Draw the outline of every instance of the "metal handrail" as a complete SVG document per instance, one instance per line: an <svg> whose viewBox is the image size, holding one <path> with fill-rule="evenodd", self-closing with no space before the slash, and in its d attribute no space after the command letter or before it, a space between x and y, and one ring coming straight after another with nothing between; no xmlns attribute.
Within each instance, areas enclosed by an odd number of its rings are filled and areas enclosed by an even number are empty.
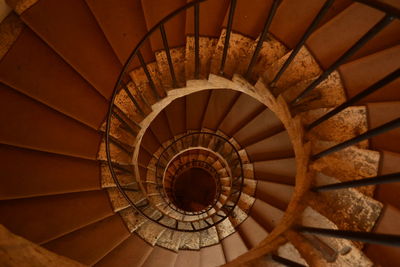
<svg viewBox="0 0 400 267"><path fill-rule="evenodd" d="M195 0L173 11L154 26L147 32L134 49L125 63L114 87L108 112L105 137L107 162L113 179L118 189L133 207L136 207L139 212L148 219L170 229L182 231L198 231L198 229L180 229L161 224L160 219L156 220L142 211L140 207L147 207L148 203L144 199L144 205L139 205L142 201L136 204L131 201L121 185L114 170L115 164L111 159L110 143L115 142L110 135L111 120L113 116L123 123L123 119L114 110L114 104L119 88L125 88L124 77L131 62L136 55L144 71L153 94L159 99L156 88L142 55L140 49L153 33L160 30L168 61L173 87L178 86L169 51L167 36L163 25L177 15L193 6L195 10L195 78L199 76L200 65L199 42L199 23L200 4L208 0ZM384 3L370 0L352 0L384 12L385 16L314 81L290 103L292 107L301 104L301 100L313 90L335 70L361 48L371 39L394 20L400 18L400 10ZM358 142L400 127L400 122L398 118L383 125L317 154L311 158L315 160L345 148ZM309 126L312 128L333 116L367 95L382 88L385 84L398 78L400 74L398 69L391 74L344 103L329 114L318 119ZM323 8L314 19L313 23L309 26L309 30L305 32L296 47L273 80L272 85L276 84L283 73L291 63L299 50L305 43L307 39L317 27L327 11L335 0L327 0ZM230 36L235 15L236 0L231 0L228 22L220 67L219 71L223 76L230 40ZM262 43L268 31L268 28L272 21L280 0L275 0L273 7L267 17L263 32L245 76L250 77ZM349 183L336 186L324 187L324 190L334 190L340 187L348 187L359 186L359 183ZM334 236L350 239L359 233L346 232L336 236L337 230ZM322 234L329 234L324 230L302 228L301 231ZM361 241L373 242L382 238L376 233ZM134 97L126 90L129 97L140 113L144 114ZM362 182L377 184L381 183L376 179ZM393 179L382 179L382 183L397 181ZM212 227L223 220L210 224L205 229ZM243 185L243 169L241 168L242 178L241 189ZM391 242L385 242L385 245L391 245ZM242 163L239 156L238 158L242 168ZM222 218L227 219L228 215ZM129 124L126 125L131 128Z"/></svg>
<svg viewBox="0 0 400 267"><path fill-rule="evenodd" d="M203 132L199 131L200 132L193 132L185 135L175 140L165 148L158 158L156 165L156 180L160 178L158 171L159 169L163 169L164 168L158 166L160 166L160 159L164 158L163 157L163 154L168 152L168 150L172 148L178 143L183 140L187 138L193 137L195 135L210 135L214 137L222 139L225 142L229 144L232 149L232 151L236 154L236 158L240 164L239 166L240 168L240 175L241 179L240 190L241 191L243 185L243 181L244 177L243 168L239 153L235 147L229 140L224 137L214 133L207 132ZM202 213L206 212L212 209L214 207L212 206L201 212ZM235 207L240 197L240 193L234 205ZM218 202L219 199L219 195L215 200L214 205ZM230 201L229 200L230 195L229 195L226 202ZM175 208L169 205L169 202L168 204L169 206L175 210ZM230 179L234 180L235 178L233 177ZM233 175L233 172L231 172L231 175ZM233 169L232 167L229 169ZM163 182L160 183L163 184Z"/></svg>

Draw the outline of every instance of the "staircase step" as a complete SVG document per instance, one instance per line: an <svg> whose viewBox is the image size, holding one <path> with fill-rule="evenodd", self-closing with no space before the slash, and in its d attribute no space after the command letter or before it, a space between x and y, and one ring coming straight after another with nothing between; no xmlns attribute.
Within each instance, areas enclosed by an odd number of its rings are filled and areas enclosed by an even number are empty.
<svg viewBox="0 0 400 267"><path fill-rule="evenodd" d="M200 233L198 232L185 232L181 237L181 241L179 247L180 250L190 249L191 250L199 250L200 248Z"/></svg>
<svg viewBox="0 0 400 267"><path fill-rule="evenodd" d="M400 210L399 192L400 188L400 183L391 183L389 184L382 184L377 186L377 189L374 197L385 204L390 204ZM400 160L400 153L395 153L388 151L382 151L381 154L380 166L379 173L380 175L393 173L400 172L399 164Z"/></svg>
<svg viewBox="0 0 400 267"><path fill-rule="evenodd" d="M335 190L314 194L310 194L307 198L307 202L309 206L334 223L342 230L363 231L371 231L382 210L383 205L374 199L364 195L354 188L349 189ZM317 173L315 177L316 186L320 186L339 182L339 180L320 173Z"/></svg>
<svg viewBox="0 0 400 267"><path fill-rule="evenodd" d="M382 102L368 103L367 106L368 115L369 129L376 128L392 120L396 119L400 117L400 100L395 102ZM399 128L386 132L372 138L371 139L371 148L378 150L386 150L394 152L400 153L400 128Z"/></svg>
<svg viewBox="0 0 400 267"><path fill-rule="evenodd" d="M0 81L28 96L60 112L85 124L94 129L99 128L107 112L108 104L104 97L100 94L58 55L31 30L25 26L21 33L2 59L0 65ZM6 33L0 32L2 35Z"/></svg>
<svg viewBox="0 0 400 267"><path fill-rule="evenodd" d="M323 1L310 1L299 4L299 2L295 0L286 0L281 3L277 11L271 24L270 31L273 34L289 48L294 48L301 38L310 24L318 13L325 2ZM353 1L344 0L340 0L334 2L318 26L324 25L325 22L328 21L338 13L348 6ZM290 18L291 23L288 23L288 18Z"/></svg>
<svg viewBox="0 0 400 267"><path fill-rule="evenodd" d="M346 181L369 177L376 176L378 172L378 166L380 157L379 152L365 149L361 149L354 146L349 147L321 158L311 164L311 169L315 171L321 172L326 175L334 177L342 181ZM325 141L313 142L313 154L326 149L337 143ZM358 187L357 190L369 196L373 196L374 186L368 186L364 187Z"/></svg>
<svg viewBox="0 0 400 267"><path fill-rule="evenodd" d="M297 113L314 109L335 107L345 102L346 100L345 91L342 84L339 73L336 71L334 71L323 81L317 86L309 93L297 104L292 108L292 113L297 115ZM285 90L282 95L287 102L291 102L311 84L318 77L316 76L301 81L290 87Z"/></svg>
<svg viewBox="0 0 400 267"><path fill-rule="evenodd" d="M42 246L60 255L62 255L75 260L84 264L91 265L95 264L97 262L127 238L128 238L130 234L124 224L119 215L115 215L90 225L71 233L49 242Z"/></svg>
<svg viewBox="0 0 400 267"><path fill-rule="evenodd" d="M117 179L120 185L129 187L130 186L137 188L136 180L130 170L122 170L114 166L113 169ZM116 185L113 178L112 177L109 166L106 162L102 162L100 166L101 180L101 187L104 188L115 187ZM97 174L96 179L98 176Z"/></svg>
<svg viewBox="0 0 400 267"><path fill-rule="evenodd" d="M177 257L176 253L166 249L159 247L155 246L150 254L145 261L142 266L145 267L161 266L172 267L174 266Z"/></svg>
<svg viewBox="0 0 400 267"><path fill-rule="evenodd" d="M107 188L107 192L112 205L115 212L117 212L130 206L130 204L125 198L121 192L117 188L113 187L114 188ZM125 191L129 198L133 203L137 203L144 199L145 199L145 197L142 192Z"/></svg>
<svg viewBox="0 0 400 267"><path fill-rule="evenodd" d="M275 85L276 89L275 90L280 92L289 87L292 86L301 81L309 79L319 75L322 71L314 58L308 49L304 45L299 52ZM288 52L285 56L282 57L271 65L266 71L263 75L263 78L266 83L270 83L274 79L276 75L292 52Z"/></svg>
<svg viewBox="0 0 400 267"><path fill-rule="evenodd" d="M115 162L123 165L127 165L130 164L132 155L131 156L132 152L133 151L125 150L125 146L124 148L118 145L114 142L110 142L110 153L111 159ZM99 149L97 158L98 160L107 161L106 147L105 138L103 138L99 146Z"/></svg>
<svg viewBox="0 0 400 267"><path fill-rule="evenodd" d="M222 121L233 105L236 101L240 94L240 93L230 90L213 90L209 99L204 117L202 126L211 130L217 130Z"/></svg>
<svg viewBox="0 0 400 267"><path fill-rule="evenodd" d="M216 266L220 266L225 264L226 263L223 250L221 244L217 244L212 246L201 248L200 253L200 267Z"/></svg>
<svg viewBox="0 0 400 267"><path fill-rule="evenodd" d="M265 107L264 105L256 100L250 96L245 94L240 94L240 95L221 123L219 129L227 135L231 136L247 123L250 119L254 117L262 111Z"/></svg>
<svg viewBox="0 0 400 267"><path fill-rule="evenodd" d="M281 132L262 140L257 142L249 146L245 147L247 153L249 157L252 162L270 160L278 158L286 158L294 156L293 147L290 139L286 130Z"/></svg>
<svg viewBox="0 0 400 267"><path fill-rule="evenodd" d="M344 239L334 238L321 236L317 236L321 241L327 245L337 253L337 257L335 261L339 266L342 265L348 264L351 266L372 266L372 263L356 245L352 241ZM308 206L304 211L302 217L302 225L312 227L316 227L330 229L338 229L335 224L334 224L323 216Z"/></svg>
<svg viewBox="0 0 400 267"><path fill-rule="evenodd" d="M176 78L179 80L180 86L184 86L185 72L184 64L185 56L185 12L182 12L164 25L167 37L168 37L168 43L169 47L174 47L171 50L171 57L174 64L174 69L176 74ZM186 0L177 0L169 1L168 4L161 4L157 1L151 0L149 1L141 1L145 19L146 20L147 30L149 30L163 18L176 9L186 4ZM150 39L151 46L153 51L157 51L155 55L160 72L164 87L168 89L172 87L168 63L167 62L163 44L160 34L154 34Z"/></svg>
<svg viewBox="0 0 400 267"><path fill-rule="evenodd" d="M364 106L351 106L325 121L319 125L307 132L307 137L311 142L315 140L342 142L346 141L366 132L368 130L367 113L367 108ZM300 115L303 124L307 126L333 109L328 108L321 108L301 113ZM368 148L368 139L357 144L356 146L364 149ZM332 129L336 129L333 132Z"/></svg>
<svg viewBox="0 0 400 267"><path fill-rule="evenodd" d="M285 184L294 185L294 179L296 172L296 164L294 158L288 158L284 159L281 159L264 161L254 162L254 167L255 177L259 180L267 181Z"/></svg>
<svg viewBox="0 0 400 267"><path fill-rule="evenodd" d="M56 3L51 1L39 1L20 15L21 19L55 50L61 57L73 67L101 93L104 97L109 98L111 94L118 75L121 68L121 65L87 5L83 2L78 0L61 0ZM47 26L52 24L52 28Z"/></svg>
<svg viewBox="0 0 400 267"><path fill-rule="evenodd" d="M130 72L129 75L134 83L136 88L138 92L145 100L148 104L153 105L158 101L157 97L162 98L166 96L166 93L163 87L162 83L160 79L160 72L158 66L156 62L153 62L146 64L145 68L141 67L135 69ZM146 74L146 68L151 79L152 84ZM146 43L143 45L147 47L148 43ZM154 56L151 51L151 56ZM152 87L154 84L154 88Z"/></svg>
<svg viewBox="0 0 400 267"><path fill-rule="evenodd" d="M188 130L200 130L202 127L202 123L203 119L210 95L211 90L204 90L206 91L197 92L186 96L186 126Z"/></svg>
<svg viewBox="0 0 400 267"><path fill-rule="evenodd" d="M307 41L306 44L310 50L324 69L328 68L332 64L353 45L369 30L381 19L384 17L384 13L377 10L364 4L358 3L354 3L347 8L313 33ZM372 53L386 48L383 42L377 42L374 47L369 47L368 52ZM396 38L393 38L394 44L396 43ZM340 34L341 38L335 38ZM365 56L365 52L360 55Z"/></svg>
<svg viewBox="0 0 400 267"><path fill-rule="evenodd" d="M168 120L171 131L173 136L177 136L186 132L186 107L185 98L178 98L178 99L169 104L165 109L166 116Z"/></svg>
<svg viewBox="0 0 400 267"><path fill-rule="evenodd" d="M279 119L268 109L266 109L252 119L237 132L233 136L240 144L243 147L247 146L263 139L269 136L273 135L282 131L283 130L283 126Z"/></svg>
<svg viewBox="0 0 400 267"><path fill-rule="evenodd" d="M398 68L398 63L400 60L400 45L395 45L395 46L373 54L347 63L342 65L338 69L346 89L346 94L349 99L375 83ZM364 104L370 102L395 101L399 101L400 99L397 90L400 84L399 78L383 87L379 90L361 100L360 103Z"/></svg>
<svg viewBox="0 0 400 267"><path fill-rule="evenodd" d="M140 1L133 1L119 0L112 3L105 1L100 1L90 0L86 2L91 10L96 19L110 44L118 57L121 64L125 63L133 49L138 43L142 37L146 34L147 30L141 3ZM146 61L151 61L155 60L150 47L148 44L141 47L141 52ZM139 66L138 60L135 60L133 64L130 65L130 68L135 68Z"/></svg>
<svg viewBox="0 0 400 267"><path fill-rule="evenodd" d="M163 143L173 139L173 136L170 130L168 123L167 117L165 113L165 111L162 111L154 119L151 123L149 127L156 137L159 142L159 143L163 144Z"/></svg>
<svg viewBox="0 0 400 267"><path fill-rule="evenodd" d="M0 137L0 142L6 144L60 154L90 159L95 159L100 141L101 135L92 129L62 114L19 93L4 85L0 84L0 98L2 101L1 123L8 126L3 128ZM23 120L23 124L19 123Z"/></svg>
<svg viewBox="0 0 400 267"><path fill-rule="evenodd" d="M97 266L114 266L118 267L129 266L141 266L150 254L153 248L153 247L135 234L133 234L107 255L94 265Z"/></svg>
<svg viewBox="0 0 400 267"><path fill-rule="evenodd" d="M239 225L238 229L241 236L246 244L248 248L252 248L259 244L265 237L267 237L268 233L258 222L251 217L248 217L243 223Z"/></svg>
<svg viewBox="0 0 400 267"><path fill-rule="evenodd" d="M0 175L0 186L1 190L0 195L0 200L23 198L28 198L36 196L52 195L82 191L99 190L99 164L95 161L59 155L4 145L0 145L0 156L2 164L2 171Z"/></svg>
<svg viewBox="0 0 400 267"><path fill-rule="evenodd" d="M278 225L284 214L284 211L281 210L259 199L256 199L256 200L251 211L250 216L260 224L266 231L270 232Z"/></svg>
<svg viewBox="0 0 400 267"><path fill-rule="evenodd" d="M208 229L200 232L200 247L206 247L214 245L219 243L218 232L217 234L217 229L216 227L212 227Z"/></svg>
<svg viewBox="0 0 400 267"><path fill-rule="evenodd" d="M199 251L187 250L180 250L178 253L178 255L175 263L175 267L185 267L189 266L196 267L200 267L200 255Z"/></svg>
<svg viewBox="0 0 400 267"><path fill-rule="evenodd" d="M108 197L104 191L91 191L89 192L83 192L33 198L14 200L8 200L2 201L0 208L1 214L0 223L7 227L12 232L39 244L47 242L69 233L107 217L113 214Z"/></svg>
<svg viewBox="0 0 400 267"><path fill-rule="evenodd" d="M42 247L27 240L14 234L7 230L4 226L0 225L0 237L2 250L1 254L2 260L2 264L5 266L21 266L25 265L36 266L49 266L49 263L55 263L60 266L61 265L67 267L82 267L86 266L77 262L62 256L58 255L47 250Z"/></svg>
<svg viewBox="0 0 400 267"><path fill-rule="evenodd" d="M395 265L399 262L400 258L400 248L396 247L369 244L366 246L365 253L375 264L379 264L383 266L390 266ZM386 205L377 223L374 228L374 232L379 233L393 234L400 235L399 230L397 222L400 221L400 210L392 205Z"/></svg>
<svg viewBox="0 0 400 267"><path fill-rule="evenodd" d="M151 221L147 220L142 225L138 227L135 232L142 238L152 245L154 247L157 242L157 241L166 229L160 225L157 224Z"/></svg>
<svg viewBox="0 0 400 267"><path fill-rule="evenodd" d="M129 207L129 208L122 210L119 213L122 218L123 218L125 223L126 223L127 227L131 233L132 233L138 229L143 223L147 221L147 218L146 218L142 215L135 209L133 207Z"/></svg>
<svg viewBox="0 0 400 267"><path fill-rule="evenodd" d="M294 190L293 186L260 180L257 185L256 198L261 200L274 206L282 210L286 210L287 207L291 199Z"/></svg>
<svg viewBox="0 0 400 267"><path fill-rule="evenodd" d="M248 250L246 246L246 245L238 232L234 233L223 240L222 241L222 245L224 252L225 257L227 262L229 262L233 260L239 256L247 252Z"/></svg>
<svg viewBox="0 0 400 267"><path fill-rule="evenodd" d="M205 1L200 5L199 20L199 30L200 64L200 79L207 79L210 69L211 59L214 53L215 47L217 43L224 17L229 5L229 0L224 0L220 1ZM186 38L186 80L194 79L194 67L195 63L194 56L194 8L191 8L186 11L186 22L185 26Z"/></svg>

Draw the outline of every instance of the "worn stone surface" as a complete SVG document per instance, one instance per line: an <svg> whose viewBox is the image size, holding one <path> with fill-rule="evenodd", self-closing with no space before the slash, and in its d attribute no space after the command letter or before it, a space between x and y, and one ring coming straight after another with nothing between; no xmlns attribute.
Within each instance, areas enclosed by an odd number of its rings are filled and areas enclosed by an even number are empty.
<svg viewBox="0 0 400 267"><path fill-rule="evenodd" d="M251 163L247 163L249 164L244 164L242 165L244 178L247 179L255 179L254 172L254 165Z"/></svg>
<svg viewBox="0 0 400 267"><path fill-rule="evenodd" d="M131 120L138 124L142 121L145 115L144 111L140 108L140 106L137 107L132 101L129 97L125 90L121 89L117 94L115 98L114 104L121 110L122 110L127 117Z"/></svg>
<svg viewBox="0 0 400 267"><path fill-rule="evenodd" d="M111 120L110 130L110 134L112 137L125 144L132 146L135 144L135 136L130 132L126 130L124 125L117 119L113 116ZM104 122L101 127L100 130L103 132L107 131L106 130L106 122Z"/></svg>
<svg viewBox="0 0 400 267"><path fill-rule="evenodd" d="M221 222L216 225L216 227L220 241L221 240L225 238L231 234L235 232L235 230L232 224L228 218L226 218ZM221 219L220 217L216 216L213 217L216 219ZM222 213L221 211L220 213Z"/></svg>
<svg viewBox="0 0 400 267"><path fill-rule="evenodd" d="M186 47L178 47L170 49L170 53L172 61L176 79L178 84L176 85L179 87L184 87L186 83L185 76L185 53ZM173 88L172 79L168 62L166 52L163 50L155 52L156 59L158 68L160 72L160 76L164 89L169 90Z"/></svg>
<svg viewBox="0 0 400 267"><path fill-rule="evenodd" d="M383 204L361 193L355 189L350 188L348 189L332 190L324 192L310 194L306 199L308 204L314 209L334 223L339 229L344 230L361 231L366 232L371 231L380 214L383 207ZM317 174L315 180L315 185L319 186L341 182L339 180L322 174Z"/></svg>
<svg viewBox="0 0 400 267"><path fill-rule="evenodd" d="M156 92L154 92L150 85L149 81L147 77L143 68L138 68L130 72L130 76L136 86L136 88L142 96L143 96L147 103L151 104L151 105L157 102L157 98L155 93L162 98L166 96L166 94L162 84L159 78L160 77L160 73L156 62L153 62L146 65L153 82L156 88Z"/></svg>
<svg viewBox="0 0 400 267"><path fill-rule="evenodd" d="M226 59L224 70L224 74L231 77L236 73L243 74L244 68L239 67L240 63L245 61L248 56L250 55L254 40L250 38L234 32L231 32L229 46ZM223 29L222 31L215 50L215 53L211 62L211 73L216 74L220 74L220 68L223 52L226 34L226 29Z"/></svg>
<svg viewBox="0 0 400 267"><path fill-rule="evenodd" d="M310 141L319 140L328 141L343 142L364 133L368 130L366 106L353 106L346 109L325 121L320 124L307 133L306 136ZM301 113L300 115L303 124L308 125L332 110L331 108L321 108ZM366 140L354 145L360 148L368 148L368 140Z"/></svg>
<svg viewBox="0 0 400 267"><path fill-rule="evenodd" d="M110 153L112 161L123 165L127 165L130 164L131 160L130 156L128 153L117 146L112 142L110 142ZM105 139L103 138L101 143L99 149L97 157L98 160L107 161Z"/></svg>
<svg viewBox="0 0 400 267"><path fill-rule="evenodd" d="M358 148L354 146L349 147L323 157L312 163L310 167L314 170L336 178L342 181L354 180L377 175L380 156L379 152L375 151ZM317 142L313 142L313 155L335 145L336 143L325 141L319 141ZM375 186L367 186L363 187L358 187L357 190L369 196L373 196Z"/></svg>
<svg viewBox="0 0 400 267"><path fill-rule="evenodd" d="M181 239L179 249L185 249L196 250L200 249L200 233L198 232L184 232L184 233L181 237Z"/></svg>
<svg viewBox="0 0 400 267"><path fill-rule="evenodd" d="M301 99L297 104L293 106L291 110L292 114L300 112L318 108L331 107L335 107L345 102L346 100L345 91L338 72L334 71L323 81L316 87ZM282 94L286 101L289 102L293 100L311 84L318 76L305 80L303 80L288 88Z"/></svg>
<svg viewBox="0 0 400 267"><path fill-rule="evenodd" d="M163 232L163 233L158 239L156 244L159 246L175 251L178 251L179 249L180 243L182 236L185 233L181 232L175 231L168 229Z"/></svg>
<svg viewBox="0 0 400 267"><path fill-rule="evenodd" d="M109 167L107 163L101 163L100 169L101 171L101 184L102 188L112 187L116 186L111 174ZM121 171L120 169L114 168L114 171L117 177L120 184L120 185L124 186L128 185L135 184L135 180L133 174L131 174Z"/></svg>
<svg viewBox="0 0 400 267"><path fill-rule="evenodd" d="M204 247L213 245L219 243L219 240L217 231L216 227L211 227L211 228L201 231L200 232L200 247Z"/></svg>
<svg viewBox="0 0 400 267"><path fill-rule="evenodd" d="M256 190L257 184L257 180L251 179L249 179L245 178L244 180L242 192L244 192L246 194L254 197Z"/></svg>
<svg viewBox="0 0 400 267"><path fill-rule="evenodd" d="M277 254L282 257L290 260L296 262L305 266L309 266L306 261L302 258L298 250L289 242L283 245L278 248Z"/></svg>
<svg viewBox="0 0 400 267"><path fill-rule="evenodd" d="M125 209L119 212L120 215L123 219L127 227L130 231L131 232L133 232L143 224L143 223L148 220L143 216L136 210L133 208L127 208L129 209Z"/></svg>
<svg viewBox="0 0 400 267"><path fill-rule="evenodd" d="M49 251L44 248L10 232L2 225L0 225L0 262L1 266L17 267L40 267L44 266L55 267L80 267L87 266L68 258Z"/></svg>
<svg viewBox="0 0 400 267"><path fill-rule="evenodd" d="M285 55L289 51L282 43L277 40L270 34L268 34L263 43L257 59L252 72L249 79L254 82L270 67L273 62L275 62ZM260 37L258 37L256 41L253 43L253 47L251 49L251 54L245 60L245 61L240 64L242 69L245 68L244 70L239 73L245 73L250 63L253 54L255 50Z"/></svg>
<svg viewBox="0 0 400 267"><path fill-rule="evenodd" d="M199 77L201 79L207 79L210 71L211 60L214 53L215 49L218 39L212 37L200 36L199 41L200 74ZM194 79L195 67L195 40L193 36L187 36L186 41L186 54L185 67L186 79L189 80Z"/></svg>
<svg viewBox="0 0 400 267"><path fill-rule="evenodd" d="M153 246L157 243L158 238L162 235L166 228L163 227L157 224L150 221L146 220L146 222L141 225L135 232L142 238Z"/></svg>
<svg viewBox="0 0 400 267"><path fill-rule="evenodd" d="M237 206L236 206L229 217L229 219L235 228L245 220L248 216L248 214L247 214Z"/></svg>
<svg viewBox="0 0 400 267"><path fill-rule="evenodd" d="M301 81L306 80L321 74L322 71L318 64L313 57L306 47L303 46L292 62L275 85L276 89L273 91L277 92L282 91L287 88ZM291 52L289 52L271 65L264 73L263 77L266 83L271 82L289 56Z"/></svg>
<svg viewBox="0 0 400 267"><path fill-rule="evenodd" d="M123 209L127 208L129 205L129 203L118 189L114 187L110 188L107 188L108 195L114 210L116 212ZM134 203L136 203L143 199L144 199L144 195L140 192L125 191L131 201Z"/></svg>
<svg viewBox="0 0 400 267"><path fill-rule="evenodd" d="M24 26L23 23L18 16L13 13L10 13L0 24L0 60L4 57L16 40L21 33Z"/></svg>
<svg viewBox="0 0 400 267"><path fill-rule="evenodd" d="M255 198L251 196L246 194L247 193L242 192L239 200L238 205L245 213L249 213L254 203L255 199Z"/></svg>
<svg viewBox="0 0 400 267"><path fill-rule="evenodd" d="M373 266L372 262L349 240L329 237L321 236L317 237L333 249L338 252L345 251L349 252L344 254L339 253L335 262L331 263L327 263L327 266ZM312 227L332 229L338 229L336 225L320 214L316 211L309 207L304 210L302 217L302 225Z"/></svg>

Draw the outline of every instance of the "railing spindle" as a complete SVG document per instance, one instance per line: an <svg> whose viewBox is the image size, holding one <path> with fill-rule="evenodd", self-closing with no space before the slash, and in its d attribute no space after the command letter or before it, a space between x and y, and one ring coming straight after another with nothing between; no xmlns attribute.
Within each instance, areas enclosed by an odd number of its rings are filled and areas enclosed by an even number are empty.
<svg viewBox="0 0 400 267"><path fill-rule="evenodd" d="M270 83L270 87L275 87L275 85L280 78L289 66L293 60L305 43L308 38L312 34L319 24L335 0L327 0L320 10L319 12L305 32L298 43L297 43L295 48L293 50L288 58L284 63L278 72Z"/></svg>
<svg viewBox="0 0 400 267"><path fill-rule="evenodd" d="M368 243L385 245L388 246L395 246L400 247L400 236L387 234L382 234L367 232L351 231L343 230L327 229L310 227L306 227L298 227L296 230L303 233L308 233L313 234L333 237L346 239Z"/></svg>
<svg viewBox="0 0 400 267"><path fill-rule="evenodd" d="M225 40L224 44L223 53L220 66L220 73L221 75L225 72L224 71L227 55L228 49L229 47L230 37L232 29L233 20L236 6L237 0L231 0L230 9L229 14L227 27L226 32Z"/></svg>
<svg viewBox="0 0 400 267"><path fill-rule="evenodd" d="M399 76L400 78L400 69L397 69L397 70L391 73L382 79L372 85L366 89L345 102L321 117L312 123L308 126L307 125L307 130L310 130L323 122L327 120L348 107L356 103L365 97L369 95L398 78Z"/></svg>
<svg viewBox="0 0 400 267"><path fill-rule="evenodd" d="M391 22L392 22L395 17L387 14L365 34L350 48L338 59L327 69L315 80L302 92L289 104L293 105L297 103L307 94L316 87L324 80L334 71L342 64L345 62L361 48L371 39L385 27Z"/></svg>
<svg viewBox="0 0 400 267"><path fill-rule="evenodd" d="M364 186L383 184L389 183L400 182L400 172L396 173L394 173L383 175L373 177L350 181L337 183L321 186L315 187L311 189L314 192L321 192L340 189L350 188Z"/></svg>
<svg viewBox="0 0 400 267"><path fill-rule="evenodd" d="M200 22L199 24L200 16L200 5L198 2L194 7L194 23L195 43L195 74L194 72L195 79L199 79L200 71L200 51L199 38L200 40L199 32Z"/></svg>
<svg viewBox="0 0 400 267"><path fill-rule="evenodd" d="M173 88L177 88L178 86L178 85L173 64L170 52L170 50L168 42L167 35L165 31L164 24L161 24L159 29L162 37L163 44L167 59L169 67L172 83Z"/></svg>
<svg viewBox="0 0 400 267"><path fill-rule="evenodd" d="M244 77L249 80L257 59L261 50L263 43L266 37L271 23L278 7L282 0L274 0L274 1L272 5L267 18L264 25L263 30L260 37L250 62L246 73Z"/></svg>
<svg viewBox="0 0 400 267"><path fill-rule="evenodd" d="M143 69L145 73L146 77L148 81L153 94L156 98L158 101L160 98L160 97L157 92L156 87L149 71L142 55L139 49L137 52L137 55L140 62L141 66Z"/></svg>
<svg viewBox="0 0 400 267"><path fill-rule="evenodd" d="M312 160L316 160L320 158L330 154L338 151L347 147L358 143L362 141L394 129L400 127L400 118L397 118L376 128L370 130L366 132L351 139L334 146L319 153L311 157Z"/></svg>

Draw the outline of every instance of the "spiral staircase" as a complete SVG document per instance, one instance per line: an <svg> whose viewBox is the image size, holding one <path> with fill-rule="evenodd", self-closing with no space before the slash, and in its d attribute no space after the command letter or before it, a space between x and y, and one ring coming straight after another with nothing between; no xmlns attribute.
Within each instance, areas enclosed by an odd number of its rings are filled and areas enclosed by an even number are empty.
<svg viewBox="0 0 400 267"><path fill-rule="evenodd" d="M13 11L0 23L0 160L0 266L304 266L397 266L400 262L400 201L399 197L400 147L400 2L396 0L251 0L168 0L6 0Z"/></svg>

